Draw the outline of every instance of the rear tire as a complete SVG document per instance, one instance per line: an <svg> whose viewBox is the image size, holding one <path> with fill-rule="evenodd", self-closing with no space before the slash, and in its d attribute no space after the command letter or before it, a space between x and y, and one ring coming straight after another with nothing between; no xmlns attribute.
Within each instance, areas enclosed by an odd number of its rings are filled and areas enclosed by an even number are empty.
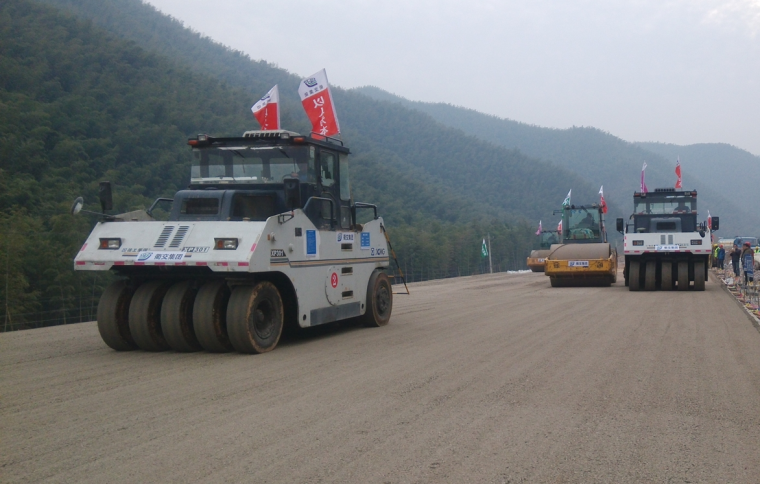
<svg viewBox="0 0 760 484"><path fill-rule="evenodd" d="M227 317L227 327L231 343L236 350L243 353L262 353L270 351L276 347L281 335L284 321L282 300L279 292L274 284L264 281L252 286L238 286L233 290L228 304Z"/></svg>
<svg viewBox="0 0 760 484"><path fill-rule="evenodd" d="M137 349L137 345L130 332L128 316L130 304L134 293L127 281L116 281L107 287L100 298L97 310L97 319L98 329L103 340L110 348L119 351L127 351Z"/></svg>
<svg viewBox="0 0 760 484"><path fill-rule="evenodd" d="M369 280L366 297L366 311L362 318L366 327L379 327L387 325L390 319L392 310L392 288L389 277L383 272L376 270L372 274Z"/></svg>
<svg viewBox="0 0 760 484"><path fill-rule="evenodd" d="M700 261L694 263L694 289L698 291L705 291L705 263Z"/></svg>
<svg viewBox="0 0 760 484"><path fill-rule="evenodd" d="M678 264L677 273L677 277L678 291L685 291L689 289L689 265L688 261L679 261Z"/></svg>
<svg viewBox="0 0 760 484"><path fill-rule="evenodd" d="M185 352L198 351L202 348L196 337L193 326L193 306L197 291L192 281L183 281L171 286L164 297L161 309L161 324L162 332L169 346L176 351Z"/></svg>
<svg viewBox="0 0 760 484"><path fill-rule="evenodd" d="M629 282L629 291L638 291L641 289L640 280L640 261L630 261L629 276L628 278Z"/></svg>
<svg viewBox="0 0 760 484"><path fill-rule="evenodd" d="M656 261L647 261L645 268L645 291L654 291L656 288Z"/></svg>
<svg viewBox="0 0 760 484"><path fill-rule="evenodd" d="M193 326L195 334L200 344L207 352L227 352L234 349L229 339L226 320L227 314L227 308L231 292L224 279L208 282L201 287L196 295L193 307Z"/></svg>
<svg viewBox="0 0 760 484"><path fill-rule="evenodd" d="M163 281L151 281L140 286L135 292L129 307L129 329L138 347L147 351L163 351L170 348L162 332L160 317L162 301L170 285Z"/></svg>
<svg viewBox="0 0 760 484"><path fill-rule="evenodd" d="M662 262L661 267L661 289L664 290L669 291L673 290L672 263L673 262Z"/></svg>

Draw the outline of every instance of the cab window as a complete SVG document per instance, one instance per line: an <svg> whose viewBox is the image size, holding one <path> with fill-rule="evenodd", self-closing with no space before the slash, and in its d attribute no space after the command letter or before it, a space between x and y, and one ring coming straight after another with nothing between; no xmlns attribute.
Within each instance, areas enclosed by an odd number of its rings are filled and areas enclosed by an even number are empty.
<svg viewBox="0 0 760 484"><path fill-rule="evenodd" d="M344 154L340 154L340 199L344 201L350 200L349 170L348 165L348 157Z"/></svg>
<svg viewBox="0 0 760 484"><path fill-rule="evenodd" d="M335 155L327 152L321 152L320 159L320 170L321 182L323 187L330 187L334 185L335 181Z"/></svg>

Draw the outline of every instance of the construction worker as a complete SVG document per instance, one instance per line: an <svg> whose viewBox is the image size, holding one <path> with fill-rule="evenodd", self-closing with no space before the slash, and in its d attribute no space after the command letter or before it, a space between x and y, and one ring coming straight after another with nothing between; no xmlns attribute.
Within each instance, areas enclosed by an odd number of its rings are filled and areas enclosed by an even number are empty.
<svg viewBox="0 0 760 484"><path fill-rule="evenodd" d="M717 251L717 265L718 269L722 270L724 269L725 251L723 244L720 244Z"/></svg>

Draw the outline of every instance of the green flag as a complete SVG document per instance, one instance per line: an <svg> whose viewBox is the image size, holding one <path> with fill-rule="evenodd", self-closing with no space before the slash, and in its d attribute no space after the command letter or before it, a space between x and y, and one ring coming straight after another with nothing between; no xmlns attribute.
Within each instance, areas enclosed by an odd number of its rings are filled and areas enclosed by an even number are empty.
<svg viewBox="0 0 760 484"><path fill-rule="evenodd" d="M571 195L571 191L573 190L570 190L567 195L562 204L563 207L569 207L570 205Z"/></svg>
<svg viewBox="0 0 760 484"><path fill-rule="evenodd" d="M483 239L482 244L481 252L483 257L487 257L488 255L488 250L487 248L485 239Z"/></svg>

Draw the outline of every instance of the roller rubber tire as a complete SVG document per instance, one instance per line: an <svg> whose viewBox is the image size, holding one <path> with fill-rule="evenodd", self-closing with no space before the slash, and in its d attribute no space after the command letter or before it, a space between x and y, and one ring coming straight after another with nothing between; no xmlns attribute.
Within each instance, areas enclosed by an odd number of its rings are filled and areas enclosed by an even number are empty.
<svg viewBox="0 0 760 484"><path fill-rule="evenodd" d="M686 261L679 261L677 271L678 291L685 291L689 289L689 274L688 276L689 263Z"/></svg>
<svg viewBox="0 0 760 484"><path fill-rule="evenodd" d="M162 332L160 319L163 298L169 288L169 284L163 281L152 281L143 284L136 290L130 304L129 313L129 325L130 331L138 347L147 351L163 351L170 348Z"/></svg>
<svg viewBox="0 0 760 484"><path fill-rule="evenodd" d="M361 317L366 327L381 327L387 325L391 317L393 297L392 290L392 286L389 278L384 272L377 270L372 273L369 280L366 297L366 313Z"/></svg>
<svg viewBox="0 0 760 484"><path fill-rule="evenodd" d="M227 314L227 308L231 292L225 281L219 280L205 283L197 292L193 308L193 325L196 337L204 350L211 352L225 352L232 351L233 347L229 339L226 320Z"/></svg>
<svg viewBox="0 0 760 484"><path fill-rule="evenodd" d="M228 305L227 314L227 329L232 346L239 352L252 354L268 352L275 348L281 336L284 322L284 311L281 296L275 285L267 281L263 281L253 286L238 286L233 289Z"/></svg>
<svg viewBox="0 0 760 484"><path fill-rule="evenodd" d="M641 289L640 278L640 261L631 261L629 269L629 291L638 291Z"/></svg>
<svg viewBox="0 0 760 484"><path fill-rule="evenodd" d="M162 332L169 346L175 351L186 352L200 351L202 348L196 337L193 325L193 317L192 312L197 290L194 286L193 281L182 281L171 286L164 297L161 309L161 324Z"/></svg>
<svg viewBox="0 0 760 484"><path fill-rule="evenodd" d="M694 262L694 289L697 291L705 291L705 271L704 262Z"/></svg>
<svg viewBox="0 0 760 484"><path fill-rule="evenodd" d="M673 290L672 265L672 262L661 262L661 289L664 290L669 291Z"/></svg>
<svg viewBox="0 0 760 484"><path fill-rule="evenodd" d="M644 290L649 291L654 291L656 288L656 261L647 261L645 267L645 277Z"/></svg>
<svg viewBox="0 0 760 484"><path fill-rule="evenodd" d="M127 351L137 349L137 345L131 335L129 327L128 314L133 292L127 281L115 281L107 287L100 298L97 310L97 319L98 329L102 339L111 348L118 351Z"/></svg>

